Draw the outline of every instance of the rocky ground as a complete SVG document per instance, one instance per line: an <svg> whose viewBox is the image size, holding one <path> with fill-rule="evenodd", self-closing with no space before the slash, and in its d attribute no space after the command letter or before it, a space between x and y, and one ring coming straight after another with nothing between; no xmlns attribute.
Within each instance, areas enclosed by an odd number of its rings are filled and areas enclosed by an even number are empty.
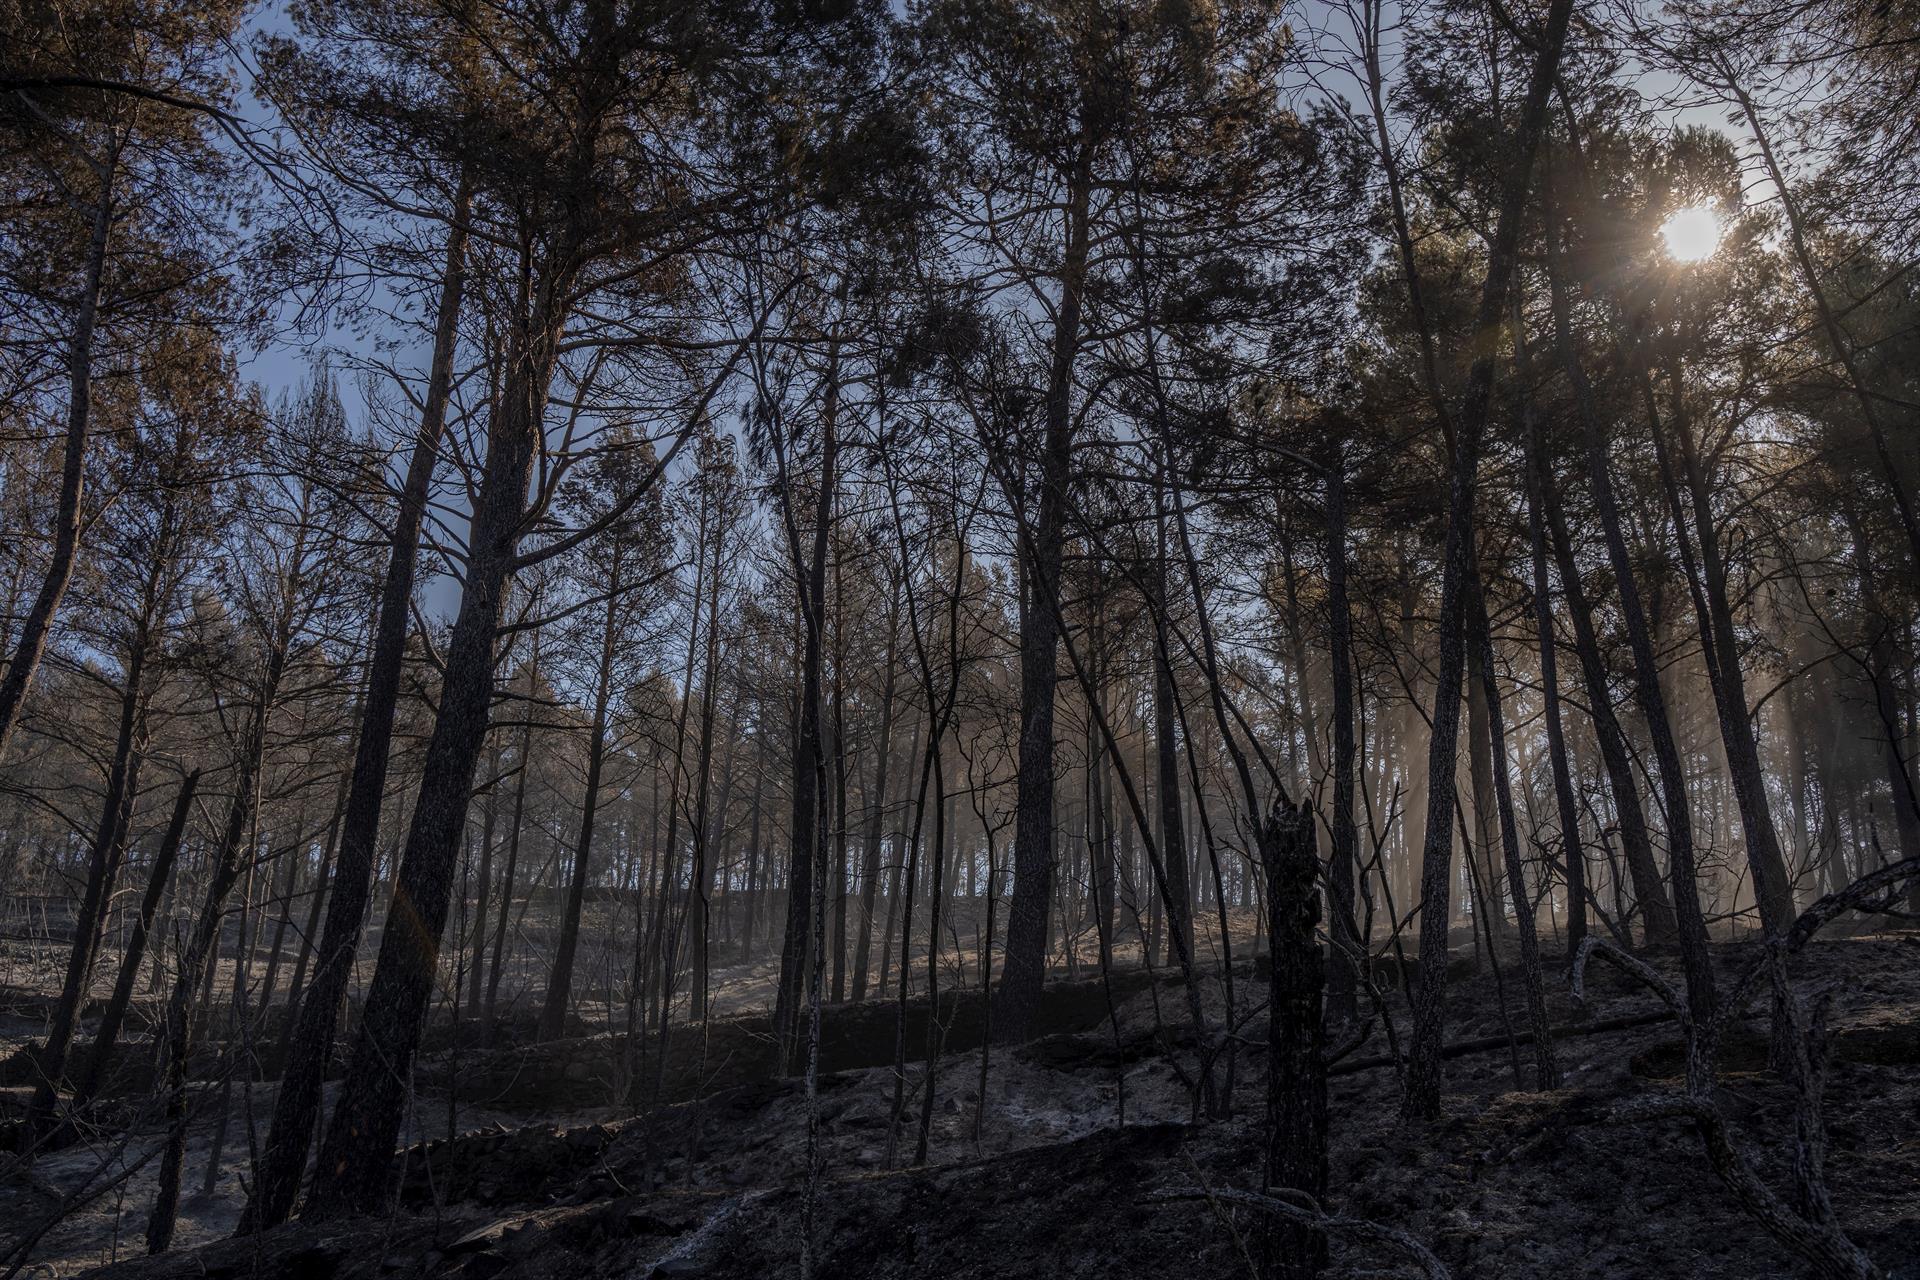
<svg viewBox="0 0 1920 1280"><path fill-rule="evenodd" d="M1019 1051L993 1051L981 1090L980 1002L965 996L942 1007L944 1043L926 1108L926 1006L911 1008L907 1080L891 1070L896 1006L874 1002L828 1016L819 1093L810 1105L802 1081L772 1079L763 1017L741 1015L674 1038L660 1073L634 1072L628 1046L605 1034L542 1047L439 1046L424 1062L398 1203L390 1219L287 1228L248 1240L224 1240L245 1187L246 1116L268 1113L270 1081L229 1090L230 1165L187 1210L182 1249L157 1260L135 1259L147 1201L143 1169L66 1218L36 1246L38 1275L172 1276L401 1277L771 1276L796 1274L810 1233L817 1277L1247 1275L1248 1213L1205 1198L1206 1190L1257 1189L1264 1062L1257 1042L1235 1053L1231 1118L1196 1122L1187 1085L1195 1061L1178 984L1133 970L1112 986L1060 982L1050 989L1049 1025L1067 1028ZM1505 1045L1450 1060L1447 1117L1430 1126L1399 1119L1396 1075L1381 1032L1335 1067L1331 1207L1412 1233L1460 1277L1789 1277L1806 1270L1756 1228L1713 1176L1686 1122L1625 1123L1613 1115L1622 1102L1674 1086L1681 1061L1674 1031L1645 994L1596 968L1585 1007L1556 990L1551 1011L1567 1085L1554 1093L1519 1092ZM1830 992L1832 1187L1843 1225L1891 1275L1920 1278L1920 933L1818 941L1797 976L1806 993ZM1751 1152L1782 1186L1792 1098L1766 1066L1765 1024L1757 1019L1730 1041L1723 1063L1723 1104ZM153 1140L143 1132L121 1150L79 1147L44 1159L0 1188L0 1250L44 1220L105 1157L138 1162ZM1503 1038L1493 974L1461 973L1453 987L1453 1039ZM1332 1277L1414 1275L1405 1260L1375 1246L1335 1245ZM197 1183L219 1108L205 1106L187 1169ZM1238 1002L1258 1001L1262 980L1241 966ZM808 1110L816 1120L816 1171L809 1194ZM1731 973L1752 947L1728 944L1719 961ZM1257 1014L1240 1029L1249 1043L1265 1035ZM922 1115L927 1128L926 1163L914 1163Z"/></svg>

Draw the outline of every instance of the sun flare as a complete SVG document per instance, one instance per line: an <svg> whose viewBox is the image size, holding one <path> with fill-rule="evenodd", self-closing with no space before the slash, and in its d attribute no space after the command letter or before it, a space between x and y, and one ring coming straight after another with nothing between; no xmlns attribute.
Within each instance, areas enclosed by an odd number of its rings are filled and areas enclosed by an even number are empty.
<svg viewBox="0 0 1920 1280"><path fill-rule="evenodd" d="M1700 205L1682 209L1672 214L1660 227L1669 256L1682 263L1697 263L1711 257L1719 246L1723 230L1719 214L1710 206Z"/></svg>

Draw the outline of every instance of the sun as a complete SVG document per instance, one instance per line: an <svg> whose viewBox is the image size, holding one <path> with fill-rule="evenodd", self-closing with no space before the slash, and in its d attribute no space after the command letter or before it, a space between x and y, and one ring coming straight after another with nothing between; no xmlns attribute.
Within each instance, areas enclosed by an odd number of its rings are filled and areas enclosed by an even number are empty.
<svg viewBox="0 0 1920 1280"><path fill-rule="evenodd" d="M1720 215L1709 205L1698 205L1681 209L1672 214L1660 227L1669 256L1678 262L1693 263L1704 261L1715 253L1721 241L1723 230Z"/></svg>

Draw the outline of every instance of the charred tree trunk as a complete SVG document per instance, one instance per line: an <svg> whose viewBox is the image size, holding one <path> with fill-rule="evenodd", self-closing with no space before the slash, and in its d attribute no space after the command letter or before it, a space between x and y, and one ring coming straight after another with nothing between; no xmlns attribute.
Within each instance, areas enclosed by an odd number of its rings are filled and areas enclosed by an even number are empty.
<svg viewBox="0 0 1920 1280"><path fill-rule="evenodd" d="M1431 1117L1439 1115L1444 1031L1454 780L1464 664L1463 629L1465 598L1474 569L1473 507L1480 449L1494 377L1495 356L1489 349L1473 362L1454 437L1438 625L1440 651L1428 762L1428 812L1421 871L1419 985L1414 998L1413 1037L1405 1104L1408 1114ZM1474 331L1480 338L1495 332L1504 318L1535 159L1571 13L1571 0L1553 0L1538 47L1493 238Z"/></svg>
<svg viewBox="0 0 1920 1280"><path fill-rule="evenodd" d="M1327 881L1330 933L1333 940L1328 992L1331 1017L1337 1022L1351 1025L1358 1017L1357 989L1369 942L1359 936L1355 918L1358 839L1354 810L1356 748L1354 678L1351 657L1351 619L1346 576L1345 461L1337 444L1328 459L1326 504L1330 672L1333 731L1331 841Z"/></svg>
<svg viewBox="0 0 1920 1280"><path fill-rule="evenodd" d="M1060 299L1055 312L1045 410L1045 439L1032 536L1024 540L1024 602L1020 622L1021 711L1017 769L1013 892L1009 905L1004 964L991 1015L996 1041L1011 1044L1032 1038L1044 983L1054 862L1054 717L1061 622L1047 602L1058 592L1063 560L1071 467L1073 373L1080 341L1082 295L1087 274L1093 147L1084 141L1075 160L1066 200Z"/></svg>
<svg viewBox="0 0 1920 1280"><path fill-rule="evenodd" d="M385 1201L413 1056L435 975L470 793L489 718L495 641L514 567L531 464L544 412L571 279L544 279L533 316L514 338L500 411L491 424L484 470L472 514L462 603L448 644L438 715L426 750L419 790L395 885L394 899L340 1101L329 1124L304 1215L317 1220L379 1209Z"/></svg>
<svg viewBox="0 0 1920 1280"><path fill-rule="evenodd" d="M525 806L528 780L531 769L530 756L533 726L530 719L523 726L516 770L515 791L505 861L500 878L501 882L482 1016L483 1023L490 1027L494 1025L506 951L510 912L517 881L519 854L525 819ZM537 646L529 670L530 689L537 679L538 652Z"/></svg>
<svg viewBox="0 0 1920 1280"><path fill-rule="evenodd" d="M1615 578L1636 672L1636 697L1652 741L1666 809L1670 879L1677 927L1684 957L1693 957L1686 967L1690 1001L1703 1018L1710 1018L1714 1003L1712 975L1706 960L1706 929L1699 901L1691 815L1683 765L1672 731L1652 638L1623 531L1621 514L1612 481L1604 436L1592 390L1576 346L1566 286L1559 273L1560 235L1556 214L1549 214L1547 273L1557 341L1583 433L1588 473L1597 515Z"/></svg>
<svg viewBox="0 0 1920 1280"><path fill-rule="evenodd" d="M1669 366L1672 397L1671 426L1678 443L1693 520L1694 539L1689 539L1683 506L1651 380L1643 367L1645 401L1686 577L1693 598L1729 776L1734 791L1763 927L1773 937L1790 924L1794 913L1793 889L1766 794L1765 780L1741 667L1742 659L1728 589L1726 565L1709 491L1709 478L1686 406L1678 357Z"/></svg>
<svg viewBox="0 0 1920 1280"><path fill-rule="evenodd" d="M1577 805L1568 763L1558 684L1558 656L1552 606L1543 511L1545 488L1550 484L1543 426L1533 405L1526 336L1516 308L1515 350L1523 400L1522 408L1526 445L1526 493L1533 613L1544 708L1544 721L1566 879L1567 905L1566 954L1570 963L1587 932L1587 887Z"/></svg>
<svg viewBox="0 0 1920 1280"><path fill-rule="evenodd" d="M497 739L487 755L484 770L486 793L482 816L478 865L475 876L475 909L468 934L470 941L467 981L466 1017L476 1017L482 1008L487 936L486 926L492 902L493 859L497 821L499 776L502 751Z"/></svg>
<svg viewBox="0 0 1920 1280"><path fill-rule="evenodd" d="M710 881L713 868L712 825L709 813L716 697L721 663L719 624L728 514L722 506L716 505L713 558L709 573L704 664L701 698L701 730L697 748L694 813L690 829L694 844L688 906L694 976L688 1020L704 1020L708 1007L708 960L710 917Z"/></svg>
<svg viewBox="0 0 1920 1280"><path fill-rule="evenodd" d="M1161 849L1167 871L1168 953L1177 954L1182 947L1191 954L1194 938L1183 818L1173 681L1167 653L1163 609L1156 612L1157 635L1154 648L1154 690L1156 788Z"/></svg>
<svg viewBox="0 0 1920 1280"><path fill-rule="evenodd" d="M821 880L832 891L831 916L831 935L827 945L831 953L831 1004L844 1003L846 990L848 865L847 792L849 757L845 731L845 643L843 575L839 557L834 562L832 733L832 783L833 809L831 827L832 868Z"/></svg>
<svg viewBox="0 0 1920 1280"><path fill-rule="evenodd" d="M817 864L827 856L819 815L825 804L823 655L828 554L837 482L838 446L836 415L839 394L838 343L830 355L822 419L822 449L811 550L799 591L804 636L801 649L800 700L794 759L791 852L782 958L775 1008L776 1072L788 1074L800 1041L808 965L814 962L810 946L813 891ZM797 570L800 566L799 530L793 519L790 494L785 498L789 545ZM791 474L784 476L785 487L793 483Z"/></svg>
<svg viewBox="0 0 1920 1280"><path fill-rule="evenodd" d="M858 923L855 935L851 997L856 1002L863 1000L867 993L877 889L881 871L882 830L887 795L897 684L898 636L898 596L889 598L887 613L888 647L880 703L881 715L875 749L874 778L864 835Z"/></svg>
<svg viewBox="0 0 1920 1280"><path fill-rule="evenodd" d="M74 570L82 521L82 499L90 421L94 346L109 244L115 212L111 183L117 156L102 167L102 188L94 213L83 276L66 354L68 398L59 500L53 527L53 543L41 585L21 624L14 650L0 679L0 757L5 754Z"/></svg>
<svg viewBox="0 0 1920 1280"><path fill-rule="evenodd" d="M436 323L435 343L420 427L399 500L381 593L358 737L323 930L311 980L296 1017L273 1118L238 1231L243 1233L284 1222L293 1208L319 1111L323 1070L332 1050L337 1016L351 973L370 893L421 529L451 392L458 317L464 283L469 189L463 177L453 208Z"/></svg>
<svg viewBox="0 0 1920 1280"><path fill-rule="evenodd" d="M1470 608L1475 642L1480 652L1479 668L1482 682L1482 699L1487 711L1488 750L1491 761L1491 778L1508 889L1514 902L1523 984L1534 1053L1536 1089L1547 1092L1560 1086L1545 1005L1544 988L1537 938L1537 924L1524 874L1507 764L1504 712L1495 677L1491 631L1482 590L1476 582ZM1497 889L1489 884L1489 897L1497 899Z"/></svg>
<svg viewBox="0 0 1920 1280"><path fill-rule="evenodd" d="M177 960L177 975L165 1012L159 1048L158 1087L165 1104L167 1134L158 1171L154 1206L145 1236L150 1254L163 1253L170 1245L175 1227L189 1116L186 1071L192 1048L192 1007L203 980L211 982L228 896L256 858L248 837L258 803L259 782L269 720L285 670L291 631L284 617L280 631L267 656L267 666L251 712L252 720L237 763L233 794L213 861L213 872L194 929Z"/></svg>
<svg viewBox="0 0 1920 1280"><path fill-rule="evenodd" d="M110 763L105 797L88 864L88 876L77 912L63 985L52 1014L47 1039L37 1055L37 1079L29 1116L36 1118L52 1110L62 1082L80 1011L89 988L108 909L124 858L143 755L143 680L147 646L144 634L135 640L122 693L114 752Z"/></svg>
<svg viewBox="0 0 1920 1280"><path fill-rule="evenodd" d="M1277 799L1257 834L1259 854L1267 882L1267 913L1271 940L1264 1189L1300 1192L1319 1204L1325 1197L1328 1178L1327 1073L1323 1016L1324 962L1316 931L1320 915L1316 880L1319 867L1315 843L1315 818L1310 806ZM1260 1259L1262 1280L1313 1280L1328 1262L1325 1235L1288 1219L1267 1217L1261 1225Z"/></svg>
<svg viewBox="0 0 1920 1280"><path fill-rule="evenodd" d="M173 812L149 873L138 916L128 940L112 994L94 1038L86 1070L77 1083L72 1104L76 1111L97 1095L106 1080L119 1033L127 1011L150 932L184 836L201 771L197 769L187 775L177 793Z"/></svg>
<svg viewBox="0 0 1920 1280"><path fill-rule="evenodd" d="M1612 795L1628 874L1642 917L1646 941L1654 946L1673 942L1677 929L1673 909L1655 860L1645 814L1627 747L1626 733L1613 709L1614 695L1593 622L1593 611L1574 557L1573 545L1558 495L1543 474L1543 506L1584 681L1597 744Z"/></svg>
<svg viewBox="0 0 1920 1280"><path fill-rule="evenodd" d="M1473 861L1469 882L1474 889L1472 907L1475 920L1484 932L1489 948L1497 948L1506 940L1507 928L1504 897L1496 860L1498 820L1494 790L1494 762L1491 752L1490 709L1485 698L1490 674L1485 665L1485 652L1476 634L1469 637L1466 656L1466 686L1469 778L1472 798L1471 838L1466 841L1465 857ZM1479 576L1475 570L1473 593L1477 599ZM1473 605L1469 603L1469 626L1473 625Z"/></svg>
<svg viewBox="0 0 1920 1280"><path fill-rule="evenodd" d="M610 701L616 629L620 601L617 585L609 594L605 604L580 825L555 958L538 1025L539 1040L549 1041L561 1038L565 1029L586 887L590 877L597 812L608 737L608 709Z"/></svg>

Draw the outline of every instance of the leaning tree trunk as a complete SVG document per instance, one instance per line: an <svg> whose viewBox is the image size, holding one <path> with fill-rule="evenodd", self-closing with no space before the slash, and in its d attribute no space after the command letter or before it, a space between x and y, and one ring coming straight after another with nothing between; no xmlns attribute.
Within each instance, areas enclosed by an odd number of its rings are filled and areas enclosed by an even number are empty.
<svg viewBox="0 0 1920 1280"><path fill-rule="evenodd" d="M73 1106L76 1113L90 1101L104 1084L152 927L184 835L201 769L191 771L179 788L171 818L151 868L138 914L124 952L114 989L93 1041L87 1065L74 1089Z"/></svg>
<svg viewBox="0 0 1920 1280"><path fill-rule="evenodd" d="M4 675L0 677L0 758L4 754L22 712L26 695L45 648L74 568L82 519L81 505L90 422L93 351L114 208L111 192L112 165L118 161L109 161L93 221L81 287L67 353L68 403L59 500L53 528L53 545L40 588L23 621Z"/></svg>
<svg viewBox="0 0 1920 1280"><path fill-rule="evenodd" d="M76 919L67 971L38 1060L39 1079L31 1101L27 1128L31 1131L56 1102L79 1012L87 993L114 890L125 857L147 743L146 711L151 660L154 654L154 620L161 608L170 541L164 531L172 525L170 505L146 565L140 609L129 641L116 735L100 817L91 848L89 871Z"/></svg>
<svg viewBox="0 0 1920 1280"><path fill-rule="evenodd" d="M1741 665L1742 661L1728 590L1727 571L1704 467L1685 404L1680 365L1677 357L1670 368L1673 402L1672 435L1677 438L1698 547L1690 546L1686 519L1650 377L1642 368L1644 397L1683 564L1696 609L1702 640L1711 659L1705 663L1713 693L1729 779L1733 787L1764 931L1771 938L1790 924L1794 907L1792 886L1770 807Z"/></svg>
<svg viewBox="0 0 1920 1280"><path fill-rule="evenodd" d="M1556 213L1549 216L1547 275L1557 343L1573 391L1577 418L1581 427L1595 509L1616 583L1635 668L1635 693L1652 741L1666 809L1670 878L1677 928L1682 938L1690 1003L1706 1017L1714 1006L1713 976L1706 962L1706 928L1699 900L1691 813L1685 773L1661 686L1658 661L1622 527L1622 519L1611 477L1606 443L1593 393L1575 342L1567 290L1559 271L1560 244Z"/></svg>
<svg viewBox="0 0 1920 1280"><path fill-rule="evenodd" d="M1571 962L1586 935L1587 919L1585 860L1581 842L1578 810L1569 770L1558 686L1557 646L1551 599L1543 512L1544 490L1549 483L1543 426L1531 398L1527 343L1516 306L1515 355L1523 399L1521 412L1525 428L1527 514L1533 608L1548 754L1554 789L1567 891L1566 955Z"/></svg>
<svg viewBox="0 0 1920 1280"><path fill-rule="evenodd" d="M352 1212L375 1212L384 1204L415 1050L432 990L476 764L487 731L493 682L494 646L514 568L531 464L555 363L569 283L550 278L530 328L516 337L501 405L489 435L484 471L471 518L465 588L446 654L438 716L424 756L421 781L374 975L339 1103L329 1123L304 1216L318 1221Z"/></svg>
<svg viewBox="0 0 1920 1280"><path fill-rule="evenodd" d="M213 862L213 871L194 930L177 959L177 976L165 1012L159 1050L158 1087L165 1104L167 1131L157 1174L155 1200L146 1233L149 1254L163 1253L170 1246L175 1226L189 1115L186 1072L192 1048L192 1009L198 987L213 977L214 959L229 894L254 861L254 850L247 839L258 803L261 766L265 754L268 723L286 666L291 630L284 617L251 712L252 720L236 769L234 790ZM287 606L289 617L294 603L290 597Z"/></svg>
<svg viewBox="0 0 1920 1280"><path fill-rule="evenodd" d="M1472 522L1479 456L1494 378L1494 353L1488 349L1473 362L1455 432L1438 621L1439 657L1428 764L1428 811L1421 872L1419 983L1414 999L1412 1048L1405 1104L1408 1114L1432 1117L1439 1115L1444 1027L1455 766L1464 668L1463 624L1468 578L1474 571ZM1474 333L1490 336L1501 324L1516 263L1516 252L1538 145L1544 130L1548 96L1556 77L1572 7L1571 0L1553 0L1533 68L1492 242Z"/></svg>
<svg viewBox="0 0 1920 1280"><path fill-rule="evenodd" d="M1594 613L1574 557L1572 540L1557 492L1543 474L1541 491L1543 510L1574 636L1596 740L1613 799L1627 871L1642 915L1645 938L1652 946L1672 942L1678 932L1673 909L1657 865L1624 730L1613 709L1613 693L1593 621Z"/></svg>
<svg viewBox="0 0 1920 1280"><path fill-rule="evenodd" d="M620 606L617 584L605 602L581 819L557 948L538 1026L538 1038L543 1041L559 1039L564 1032L587 883L590 877L597 811L608 737L607 717L610 699L616 627Z"/></svg>
<svg viewBox="0 0 1920 1280"><path fill-rule="evenodd" d="M87 879L77 913L62 989L53 1010L46 1041L37 1055L38 1077L30 1105L29 1130L56 1105L80 1011L89 988L109 906L125 853L143 754L143 677L147 647L144 636L135 640L122 693L118 728L101 815L91 848Z"/></svg>
<svg viewBox="0 0 1920 1280"><path fill-rule="evenodd" d="M237 1232L244 1233L285 1222L293 1207L318 1118L324 1069L332 1051L338 1013L347 988L369 899L405 648L420 533L451 392L458 319L464 282L469 190L463 175L451 218L428 388L420 426L398 504L378 611L354 759L324 922L310 983L295 1018L272 1122Z"/></svg>

